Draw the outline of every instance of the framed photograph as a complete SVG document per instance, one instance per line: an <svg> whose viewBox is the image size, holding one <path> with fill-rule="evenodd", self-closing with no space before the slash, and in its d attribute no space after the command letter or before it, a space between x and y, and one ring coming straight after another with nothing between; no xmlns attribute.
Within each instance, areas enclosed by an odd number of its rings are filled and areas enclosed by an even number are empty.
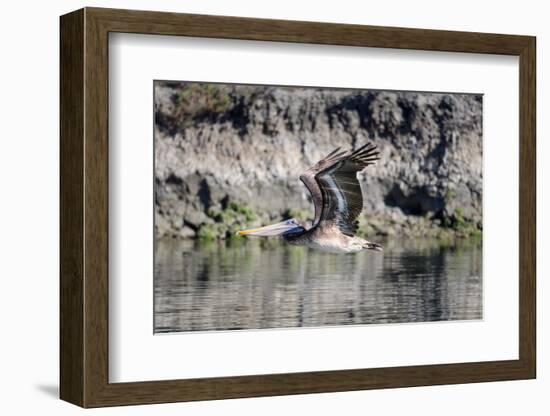
<svg viewBox="0 0 550 416"><path fill-rule="evenodd" d="M524 379L536 377L535 290L536 215L535 206L535 37L525 36L412 29L92 8L84 8L61 17L61 147L60 398L83 407L93 407Z"/></svg>

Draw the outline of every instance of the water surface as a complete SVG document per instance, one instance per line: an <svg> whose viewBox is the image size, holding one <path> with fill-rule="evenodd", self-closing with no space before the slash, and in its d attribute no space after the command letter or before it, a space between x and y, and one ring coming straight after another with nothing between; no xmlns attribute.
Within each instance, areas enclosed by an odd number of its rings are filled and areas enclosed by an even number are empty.
<svg viewBox="0 0 550 416"><path fill-rule="evenodd" d="M200 331L372 324L482 319L482 253L480 241L461 240L444 244L436 240L385 241L383 253L371 252L344 255L330 254L301 247L290 246L279 240L240 239L236 241L205 243L194 241L159 240L155 251L154 332L159 333L189 331Z"/></svg>

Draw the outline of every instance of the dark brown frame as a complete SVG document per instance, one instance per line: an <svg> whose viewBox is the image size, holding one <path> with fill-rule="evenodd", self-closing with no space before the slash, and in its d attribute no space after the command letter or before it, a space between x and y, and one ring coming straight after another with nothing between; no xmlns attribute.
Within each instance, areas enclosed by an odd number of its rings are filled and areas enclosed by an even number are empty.
<svg viewBox="0 0 550 416"><path fill-rule="evenodd" d="M356 390L536 378L535 286L536 242L535 112L536 100L535 79L536 43L535 37L291 21L92 8L86 8L62 16L60 20L61 37L60 52L61 77L60 108L61 112L60 281L60 395L63 400L85 407L138 404ZM520 183L519 348L519 359L515 360L281 374L123 383L109 383L108 376L108 61L108 32L118 32L357 46L512 55L519 56L520 74L520 143Z"/></svg>

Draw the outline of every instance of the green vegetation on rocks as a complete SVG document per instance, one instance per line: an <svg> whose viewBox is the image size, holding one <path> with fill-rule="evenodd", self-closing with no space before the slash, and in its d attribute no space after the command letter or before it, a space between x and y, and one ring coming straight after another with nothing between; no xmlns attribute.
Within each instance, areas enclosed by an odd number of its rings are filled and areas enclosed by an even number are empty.
<svg viewBox="0 0 550 416"><path fill-rule="evenodd" d="M250 208L243 204L232 201L227 203L226 207L222 209L211 208L207 211L208 219L205 223L200 226L197 233L197 237L203 240L231 239L236 237L236 232L247 228L251 228L259 225L257 222L258 218Z"/></svg>

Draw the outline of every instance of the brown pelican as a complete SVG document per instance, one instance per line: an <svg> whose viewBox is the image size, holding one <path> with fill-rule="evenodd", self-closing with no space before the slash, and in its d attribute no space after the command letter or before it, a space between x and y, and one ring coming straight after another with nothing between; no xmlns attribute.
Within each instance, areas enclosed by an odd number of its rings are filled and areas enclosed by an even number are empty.
<svg viewBox="0 0 550 416"><path fill-rule="evenodd" d="M335 253L353 253L365 250L382 251L382 246L354 235L358 226L357 219L363 209L363 202L360 184L356 174L379 159L375 145L369 143L352 152L342 151L338 148L333 151L301 175L300 179L306 186L311 194L315 209L315 216L311 227L307 229L304 224L293 218L285 221L255 229L239 231L237 235L262 236L281 236L286 242L296 245L303 245L313 248Z"/></svg>

